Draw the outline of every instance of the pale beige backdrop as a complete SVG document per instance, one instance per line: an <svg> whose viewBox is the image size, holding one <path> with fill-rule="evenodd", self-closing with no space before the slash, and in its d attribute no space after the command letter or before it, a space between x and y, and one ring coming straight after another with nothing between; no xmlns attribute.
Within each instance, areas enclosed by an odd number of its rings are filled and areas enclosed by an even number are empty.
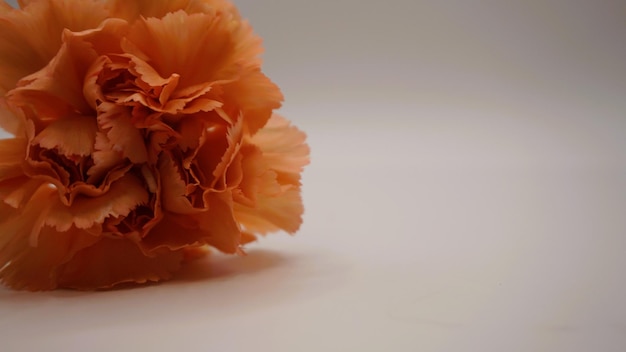
<svg viewBox="0 0 626 352"><path fill-rule="evenodd" d="M313 160L304 175L305 225L294 238L280 233L250 246L248 258L210 258L184 273L174 282L137 289L94 293L63 292L28 294L0 290L0 334L3 351L135 351L139 350L248 351L626 351L626 80L626 2L618 0L489 0L389 1L325 0L237 0L241 11L265 40L265 70L283 89L287 101L281 111L309 134Z"/></svg>

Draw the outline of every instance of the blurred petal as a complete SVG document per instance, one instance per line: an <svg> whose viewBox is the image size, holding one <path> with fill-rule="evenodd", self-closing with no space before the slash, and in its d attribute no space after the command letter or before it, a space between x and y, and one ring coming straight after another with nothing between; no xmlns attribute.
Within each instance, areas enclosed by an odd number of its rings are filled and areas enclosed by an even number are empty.
<svg viewBox="0 0 626 352"><path fill-rule="evenodd" d="M6 180L0 181L0 198L8 205L17 209L23 208L26 203L30 200L37 190L41 187L44 182L40 179L36 179L25 176L21 176Z"/></svg>
<svg viewBox="0 0 626 352"><path fill-rule="evenodd" d="M131 2L127 0L108 0L108 6L112 16L123 18L130 21L133 21L142 17L146 18L153 17L160 18L171 12L175 12L179 10L183 10L187 13L205 13L218 10L227 11L237 15L237 11L230 1L224 0L135 0Z"/></svg>
<svg viewBox="0 0 626 352"><path fill-rule="evenodd" d="M61 118L69 114L74 114L76 110L87 114L90 110L83 96L83 81L90 62L96 58L96 54L88 43L77 41L70 41L64 43L59 52L49 63L46 67L20 80L20 87L9 92L9 101L18 106L30 106L40 115L54 119Z"/></svg>
<svg viewBox="0 0 626 352"><path fill-rule="evenodd" d="M236 253L239 248L241 234L241 230L234 217L232 195L230 191L220 192L209 192L205 193L205 201L208 205L208 214L200 214L193 216L199 221L200 227L207 232L206 243L225 253Z"/></svg>
<svg viewBox="0 0 626 352"><path fill-rule="evenodd" d="M237 19L230 13L216 9L207 14L201 13L191 15L181 11L168 14L161 19L155 18L140 19L135 22L123 47L127 53L142 58L151 58L151 64L161 77L169 77L174 74L180 74L179 86L183 88L202 83L232 78L239 75L243 67L260 67L258 56L261 52L260 39L254 35L249 25Z"/></svg>
<svg viewBox="0 0 626 352"><path fill-rule="evenodd" d="M39 235L49 209L54 199L57 195L56 191L47 187L40 187L22 209L16 209L3 202L0 202L0 280L3 279L4 272L3 268L18 256L29 246L33 246L37 244Z"/></svg>
<svg viewBox="0 0 626 352"><path fill-rule="evenodd" d="M27 4L23 3L23 10L12 10L0 12L0 94L4 94L15 86L20 79L37 71L46 66L57 53L61 45L61 33L66 29L74 31L96 28L108 15L103 2L91 0L76 1L62 0L51 0L47 1L32 1Z"/></svg>
<svg viewBox="0 0 626 352"><path fill-rule="evenodd" d="M280 108L283 98L279 88L264 75L259 68L246 73L233 82L223 85L226 110L234 108L240 110L249 133L254 134L267 123L272 115L272 110Z"/></svg>
<svg viewBox="0 0 626 352"><path fill-rule="evenodd" d="M146 256L135 243L127 239L101 237L97 243L80 251L68 262L58 270L58 282L60 287L72 288L84 290L93 289L109 288L121 283L138 283L153 282L171 278L173 272L179 269L184 257L183 251L163 251L151 256Z"/></svg>
<svg viewBox="0 0 626 352"><path fill-rule="evenodd" d="M39 114L51 119L58 119L78 113L89 115L93 113L92 108L85 98L85 81L92 65L98 56L94 48L115 50L114 46L104 44L108 43L119 43L119 37L127 26L124 21L111 19L106 21L99 28L78 33L74 33L67 31L63 34L63 44L58 53L49 63L46 67L24 78L19 83L20 87L9 92L9 98L12 103L19 106L30 106ZM117 44L117 52L121 51Z"/></svg>
<svg viewBox="0 0 626 352"><path fill-rule="evenodd" d="M235 221L232 210L232 195L228 192L217 193L211 192L206 194L207 211L199 214L184 216L178 214L166 213L162 221L154 227L148 236L143 239L142 246L148 251L163 248L174 250L188 246L194 246L207 244L216 248L225 253L236 253L239 247L241 233L238 225Z"/></svg>
<svg viewBox="0 0 626 352"><path fill-rule="evenodd" d="M0 180L6 179L22 175L23 173L22 168L22 164L26 158L27 144L27 140L24 138L14 138L10 139L0 139Z"/></svg>
<svg viewBox="0 0 626 352"><path fill-rule="evenodd" d="M56 289L58 285L58 267L72 258L76 252L97 242L99 237L85 231L74 228L64 232L59 232L50 227L44 227L39 235L37 245L33 246L28 244L27 238L22 238L14 244L15 248L7 266L0 270L0 279L9 286L16 289L26 289L32 291ZM1 264L5 258L0 258Z"/></svg>
<svg viewBox="0 0 626 352"><path fill-rule="evenodd" d="M127 21L116 18L107 18L98 26L80 31L70 31L66 30L63 32L64 36L64 40L76 40L89 43L92 49L100 55L109 55L122 54L120 43L123 37L126 36L130 28L130 26Z"/></svg>
<svg viewBox="0 0 626 352"><path fill-rule="evenodd" d="M283 230L289 233L295 233L299 228L302 222L302 214L304 210L299 187L291 186L287 186L278 194L274 194L270 195L261 193L257 195L255 206L249 206L235 202L234 205L234 213L237 221L241 223L246 231L263 234L280 230Z"/></svg>
<svg viewBox="0 0 626 352"><path fill-rule="evenodd" d="M274 115L267 125L249 140L252 144L243 146L241 152L243 156L242 166L244 175L238 190L240 193L235 192L236 201L234 207L235 216L248 232L265 233L281 229L291 233L297 231L302 221L303 206L300 194L300 174L303 168L309 161L309 149L305 142L306 136L282 117Z"/></svg>
<svg viewBox="0 0 626 352"><path fill-rule="evenodd" d="M200 143L201 136L202 136L207 123L204 119L192 115L192 116L187 117L180 122L178 131L181 135L181 139L179 145L182 151L185 152L190 149L197 149Z"/></svg>
<svg viewBox="0 0 626 352"><path fill-rule="evenodd" d="M299 180L299 176L303 169L309 162L309 156L310 150L308 146L305 142L306 134L295 127L286 119L278 115L274 114L265 127L251 138L251 142L255 145L259 147L263 154L263 158L269 169L290 177L292 182L296 185Z"/></svg>
<svg viewBox="0 0 626 352"><path fill-rule="evenodd" d="M25 137L26 131L26 122L22 111L16 109L8 105L5 97L0 97L0 129L1 129L16 137Z"/></svg>
<svg viewBox="0 0 626 352"><path fill-rule="evenodd" d="M144 237L140 245L144 251L149 252L164 248L171 250L176 250L190 246L194 246L206 244L205 239L207 232L198 226L198 222L193 218L183 215L169 212L165 212L161 220L153 227L148 235ZM206 211L202 216L207 216Z"/></svg>
<svg viewBox="0 0 626 352"><path fill-rule="evenodd" d="M242 234L240 244L243 245L253 242L257 240L256 236L250 233L244 232L242 232Z"/></svg>

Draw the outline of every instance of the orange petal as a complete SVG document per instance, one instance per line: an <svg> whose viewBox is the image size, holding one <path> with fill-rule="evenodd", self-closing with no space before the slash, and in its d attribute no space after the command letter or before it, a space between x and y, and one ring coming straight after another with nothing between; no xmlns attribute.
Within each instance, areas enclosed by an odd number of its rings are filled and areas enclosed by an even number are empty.
<svg viewBox="0 0 626 352"><path fill-rule="evenodd" d="M166 1L144 0L135 0L131 2L124 0L109 0L108 5L111 15L131 21L137 20L141 17L147 18L152 17L160 18L171 12L175 12L179 10L183 10L188 13L205 13L219 9L228 11L234 14L238 13L230 1L226 0L170 0Z"/></svg>
<svg viewBox="0 0 626 352"><path fill-rule="evenodd" d="M12 207L18 209L22 208L32 197L44 182L40 179L35 179L25 176L17 177L7 180L0 181L0 196L3 201Z"/></svg>
<svg viewBox="0 0 626 352"><path fill-rule="evenodd" d="M48 64L57 53L61 45L61 35L65 29L75 31L96 28L108 15L103 3L99 1L76 1L51 0L47 1L33 1L23 5L23 10L0 11L0 93L3 94L15 87L18 80L39 70Z"/></svg>
<svg viewBox="0 0 626 352"><path fill-rule="evenodd" d="M195 178L197 178L204 187L211 187L215 181L215 177L212 177L213 172L222 159L229 146L227 134L227 126L222 123L216 123L203 128L199 147L189 156L183 160L183 166L191 172Z"/></svg>
<svg viewBox="0 0 626 352"><path fill-rule="evenodd" d="M258 56L261 52L260 39L254 35L249 25L222 9L212 9L207 13L189 14L182 11L167 14L162 18L141 18L134 23L127 39L122 45L126 52L145 60L149 58L151 64L161 77L169 77L175 73L180 75L180 87L183 88L203 83L232 78L239 75L241 69L245 67L260 67Z"/></svg>
<svg viewBox="0 0 626 352"><path fill-rule="evenodd" d="M159 164L159 172L161 183L161 188L162 196L161 200L163 209L170 212L178 214L192 214L204 211L203 209L194 208L190 201L186 196L186 185L180 177L180 173L173 161L169 153L162 153Z"/></svg>
<svg viewBox="0 0 626 352"><path fill-rule="evenodd" d="M106 56L99 56L91 65L85 75L85 79L83 87L83 94L87 103L93 110L97 109L100 103L106 100L102 91L102 88L99 83L99 77L106 65L111 64L112 60Z"/></svg>
<svg viewBox="0 0 626 352"><path fill-rule="evenodd" d="M5 0L1 0L0 3L0 14L4 14L6 12L13 10L13 7L7 3L6 2Z"/></svg>
<svg viewBox="0 0 626 352"><path fill-rule="evenodd" d="M111 217L125 216L137 206L148 202L149 196L145 186L139 179L131 174L127 174L117 181L112 183L107 193L97 197L76 197L70 206L66 206L57 201L46 220L46 224L54 227L59 231L66 231L73 225L80 229L90 228L95 224L101 224L106 218Z"/></svg>
<svg viewBox="0 0 626 352"><path fill-rule="evenodd" d="M1 96L0 99L0 129L5 131L12 135L20 137L24 137L26 133L26 123L24 115L22 111L8 105L5 97Z"/></svg>
<svg viewBox="0 0 626 352"><path fill-rule="evenodd" d="M98 26L79 31L73 31L65 30L63 33L65 38L73 38L70 40L77 40L89 43L92 48L100 55L107 55L122 54L122 50L120 44L122 38L127 35L130 28L130 26L127 21L115 18L107 18Z"/></svg>
<svg viewBox="0 0 626 352"><path fill-rule="evenodd" d="M96 118L85 116L70 116L54 121L35 137L32 143L48 149L55 149L64 156L86 156L91 155L94 150L96 136L96 132L98 128Z"/></svg>
<svg viewBox="0 0 626 352"><path fill-rule="evenodd" d="M119 106L108 103L102 103L99 108L100 113L97 118L101 129L105 130L108 139L113 146L113 150L120 152L123 156L128 158L132 162L138 164L148 161L148 154L143 137L140 131L133 125L131 113L126 106Z"/></svg>
<svg viewBox="0 0 626 352"><path fill-rule="evenodd" d="M12 90L9 94L9 101L18 106L31 106L39 115L43 115L48 118L57 119L78 111L88 115L91 111L83 96L83 82L88 68L97 56L95 52L88 43L76 40L68 40L62 46L57 56L52 59L46 67L22 79L19 88Z"/></svg>
<svg viewBox="0 0 626 352"><path fill-rule="evenodd" d="M235 215L247 231L265 233L281 229L291 233L297 231L302 221L303 208L300 193L300 173L308 161L309 148L304 142L306 136L283 118L275 114L268 124L248 141L255 144L243 145L241 152L243 156L242 167L244 171L244 176L240 184L238 191L234 193L237 201L234 206Z"/></svg>
<svg viewBox="0 0 626 352"><path fill-rule="evenodd" d="M242 232L241 241L241 243L239 244L244 245L253 242L257 240L257 237L254 235L250 233L246 232Z"/></svg>
<svg viewBox="0 0 626 352"><path fill-rule="evenodd" d="M49 187L40 187L22 209L16 209L4 202L0 202L0 269L20 254L27 245L36 245L47 214L55 197L57 197L57 192Z"/></svg>
<svg viewBox="0 0 626 352"><path fill-rule="evenodd" d="M262 152L264 161L270 169L282 174L289 175L296 183L299 179L299 176L303 169L309 162L309 156L310 150L308 146L305 142L306 134L295 127L286 119L276 114L274 114L265 127L251 138L251 143L259 147Z"/></svg>
<svg viewBox="0 0 626 352"><path fill-rule="evenodd" d="M105 134L101 132L96 132L94 151L91 155L94 163L94 165L86 172L89 177L87 181L90 183L96 183L100 179L108 172L117 165L123 163L124 158L121 152L113 150L113 146Z"/></svg>
<svg viewBox="0 0 626 352"><path fill-rule="evenodd" d="M253 145L248 144L241 147L240 154L239 154L242 158L241 164L242 172L242 178L238 186L237 192L235 194L235 200L249 206L254 206L264 174L271 176L267 171L267 167L264 162L262 153L260 149Z"/></svg>
<svg viewBox="0 0 626 352"><path fill-rule="evenodd" d="M174 85L174 89L178 84L179 74L173 73L167 78L162 77L150 64L143 60L135 56L129 55L130 63L129 71L139 78L147 85L153 87L160 87L172 84Z"/></svg>
<svg viewBox="0 0 626 352"><path fill-rule="evenodd" d="M206 243L225 253L234 253L238 252L241 235L241 230L234 217L232 194L230 191L218 192L207 191L204 197L209 209L208 213L195 215L195 218L199 220L200 227L206 230L208 234L206 239Z"/></svg>
<svg viewBox="0 0 626 352"><path fill-rule="evenodd" d="M178 131L181 137L179 144L179 146L183 152L187 152L190 149L196 150L200 145L202 136L206 127L209 122L202 118L201 114L188 116L181 120L179 126Z"/></svg>
<svg viewBox="0 0 626 352"><path fill-rule="evenodd" d="M261 193L257 195L256 203L254 207L244 205L236 202L233 207L235 216L238 222L242 224L246 231L263 234L265 233L283 230L289 233L295 233L299 228L302 222L302 214L304 210L302 203L299 187L291 186L287 186L280 194L268 195Z"/></svg>
<svg viewBox="0 0 626 352"><path fill-rule="evenodd" d="M221 190L225 189L226 185L226 171L228 167L234 159L239 148L242 137L242 129L241 118L240 121L226 130L226 126L222 124L217 124L205 129L201 139L201 145L189 160L197 167L202 186L206 188Z"/></svg>
<svg viewBox="0 0 626 352"><path fill-rule="evenodd" d="M22 168L22 164L26 158L27 144L27 140L24 138L14 138L10 139L0 139L0 180L6 179L22 175L23 173Z"/></svg>
<svg viewBox="0 0 626 352"><path fill-rule="evenodd" d="M26 289L32 291L56 289L58 285L58 267L72 258L76 252L95 243L98 237L83 230L79 230L74 227L65 232L59 232L50 227L44 227L39 235L36 247L28 244L27 238L21 236L20 240L14 243L14 247L11 258L0 258L0 266L3 262L2 259L9 259L9 264L0 271L0 280L14 289Z"/></svg>
<svg viewBox="0 0 626 352"><path fill-rule="evenodd" d="M220 160L213 170L212 174L214 178L210 188L221 190L228 186L227 171L235 158L240 147L242 138L242 119L239 119L236 124L230 127L226 135L228 146ZM206 143L203 149L210 148L211 144ZM203 158L203 154L199 154L198 157Z"/></svg>
<svg viewBox="0 0 626 352"><path fill-rule="evenodd" d="M232 209L232 194L228 191L222 193L208 192L205 197L208 205L208 211L193 215L182 215L165 212L163 220L152 229L149 235L145 237L141 245L145 250L150 251L161 248L166 248L174 250L188 246L194 246L208 244L225 253L236 253L239 245L241 233L238 225L234 220Z"/></svg>
<svg viewBox="0 0 626 352"><path fill-rule="evenodd" d="M84 93L86 77L92 80L91 68L98 57L96 49L109 53L120 52L119 43L121 37L128 27L126 21L110 19L103 22L99 28L76 33L65 31L63 35L63 44L57 54L46 67L22 79L19 83L20 87L11 91L9 96L12 103L19 106L31 106L40 115L54 119L62 118L77 111L87 115L92 115L93 102L87 101L85 97L92 99L93 92Z"/></svg>
<svg viewBox="0 0 626 352"><path fill-rule="evenodd" d="M144 251L149 253L161 249L165 248L169 250L176 250L191 246L198 246L206 244L207 233L204 229L200 228L196 219L188 215L184 215L168 212L164 212L162 217L159 221L142 240L139 244ZM204 217L209 213L205 212Z"/></svg>
<svg viewBox="0 0 626 352"><path fill-rule="evenodd" d="M163 251L151 256L146 256L135 243L127 239L101 237L99 241L93 245L81 250L68 262L60 267L58 271L58 281L59 287L73 288L84 290L88 289L109 288L121 283L144 283L150 281L157 281L171 278L173 272L179 269L184 257L183 251Z"/></svg>
<svg viewBox="0 0 626 352"><path fill-rule="evenodd" d="M278 87L266 76L259 69L255 69L244 74L236 80L231 83L223 85L225 105L225 110L231 110L240 111L244 118L246 128L249 133L254 134L267 123L272 115L272 111L279 108L283 100L283 96Z"/></svg>

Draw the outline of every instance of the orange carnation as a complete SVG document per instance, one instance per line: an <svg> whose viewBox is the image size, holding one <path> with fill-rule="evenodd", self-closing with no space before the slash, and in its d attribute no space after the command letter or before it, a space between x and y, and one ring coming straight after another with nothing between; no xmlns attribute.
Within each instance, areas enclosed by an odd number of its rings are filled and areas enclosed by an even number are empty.
<svg viewBox="0 0 626 352"><path fill-rule="evenodd" d="M105 288L124 282L156 281L169 278L191 254L208 245L226 253L241 253L240 246L260 234L278 230L294 233L301 224L300 172L309 161L305 135L273 111L281 106L281 91L261 72L261 41L227 0L22 0L17 10L0 0L0 126L15 136L0 143L0 281L16 289L43 290L61 287L84 289Z"/></svg>

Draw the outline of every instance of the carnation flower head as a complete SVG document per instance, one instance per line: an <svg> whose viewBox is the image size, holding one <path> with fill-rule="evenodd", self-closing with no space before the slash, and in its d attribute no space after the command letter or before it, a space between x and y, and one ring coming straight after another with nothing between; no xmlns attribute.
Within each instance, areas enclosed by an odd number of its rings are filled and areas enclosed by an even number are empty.
<svg viewBox="0 0 626 352"><path fill-rule="evenodd" d="M17 10L0 1L0 126L15 136L0 141L0 281L15 289L42 290L60 287L84 289L107 288L119 283L155 281L170 278L183 262L205 247L213 247L225 253L243 253L240 246L255 239L255 235L281 230L294 234L301 224L300 173L308 161L309 151L304 134L275 112L283 98L279 89L261 70L261 40L228 0L22 0Z"/></svg>

